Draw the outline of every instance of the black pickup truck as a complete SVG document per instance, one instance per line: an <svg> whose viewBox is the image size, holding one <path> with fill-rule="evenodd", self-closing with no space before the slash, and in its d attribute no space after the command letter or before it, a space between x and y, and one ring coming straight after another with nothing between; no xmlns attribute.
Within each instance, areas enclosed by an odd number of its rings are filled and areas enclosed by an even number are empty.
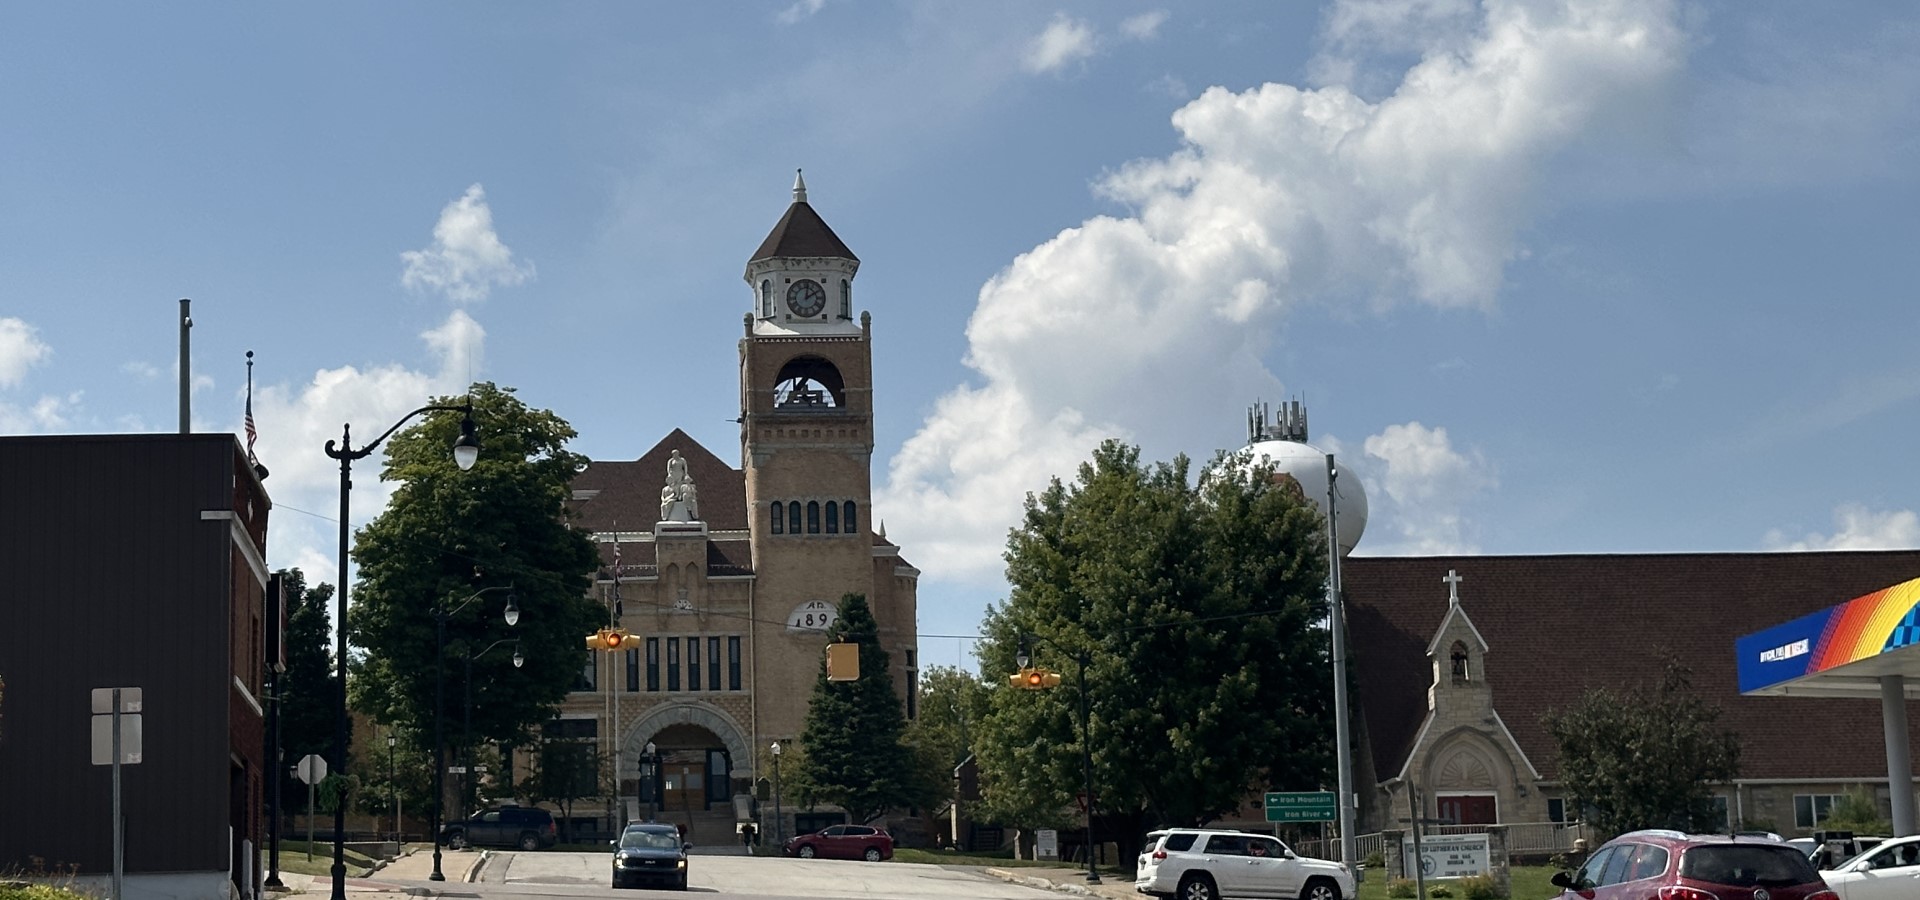
<svg viewBox="0 0 1920 900"><path fill-rule="evenodd" d="M531 851L552 847L557 841L556 825L549 811L530 807L505 806L485 811L463 821L447 823L441 833L442 843L456 850L471 846L510 847Z"/></svg>

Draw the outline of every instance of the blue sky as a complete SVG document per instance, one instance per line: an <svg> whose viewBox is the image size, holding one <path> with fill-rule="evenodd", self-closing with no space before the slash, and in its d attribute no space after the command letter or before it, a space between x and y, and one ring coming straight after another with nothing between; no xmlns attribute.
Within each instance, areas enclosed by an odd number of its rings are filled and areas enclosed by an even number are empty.
<svg viewBox="0 0 1920 900"><path fill-rule="evenodd" d="M1920 398L1916 159L1920 159L1920 10L1907 3L1379 0L1318 5L1263 2L797 2L711 4L9 5L0 23L0 432L173 431L177 299L193 298L194 427L238 430L247 349L258 354L256 412L276 510L270 560L331 581L335 470L319 449L347 421L363 436L473 377L509 385L578 427L577 449L597 459L634 459L675 426L732 458L744 261L785 209L794 168L805 167L813 205L863 260L854 299L875 318L877 395L876 514L921 570L923 635L972 634L987 603L1004 597L998 555L1024 494L1071 470L1102 437L1126 438L1156 460L1240 446L1249 403L1305 397L1316 441L1364 478L1373 511L1359 554L1739 551L1920 546L1911 458ZM961 661L965 641L925 637L928 663ZM375 515L386 494L362 477L354 519Z"/></svg>

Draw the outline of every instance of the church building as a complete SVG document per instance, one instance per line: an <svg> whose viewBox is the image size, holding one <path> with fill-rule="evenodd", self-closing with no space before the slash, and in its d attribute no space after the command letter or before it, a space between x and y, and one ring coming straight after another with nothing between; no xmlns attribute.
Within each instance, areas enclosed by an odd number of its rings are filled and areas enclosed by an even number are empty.
<svg viewBox="0 0 1920 900"><path fill-rule="evenodd" d="M677 428L632 461L593 461L572 483L574 523L592 532L602 560L593 592L607 607L610 623L634 636L626 650L584 652L580 683L545 736L596 740L617 766L620 803L606 802L608 823L651 817L684 824L699 844L735 840L735 827L749 818L748 797L774 773L773 744L795 749L843 594L863 594L871 606L905 711L911 717L917 682L916 590L919 573L887 539L873 511L874 386L871 315L854 309L853 288L860 261L809 204L804 180L796 177L790 206L745 265L749 292L739 344L740 444L736 466Z"/></svg>

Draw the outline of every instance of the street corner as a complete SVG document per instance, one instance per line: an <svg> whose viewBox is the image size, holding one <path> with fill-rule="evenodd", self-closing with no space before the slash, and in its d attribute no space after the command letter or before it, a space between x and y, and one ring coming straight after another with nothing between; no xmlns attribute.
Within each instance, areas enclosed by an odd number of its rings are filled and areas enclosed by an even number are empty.
<svg viewBox="0 0 1920 900"><path fill-rule="evenodd" d="M1084 871L1049 868L1015 869L991 867L985 870L987 874L1014 884L1082 896L1105 898L1109 900L1127 900L1138 897L1130 881L1105 880L1098 884L1087 884Z"/></svg>

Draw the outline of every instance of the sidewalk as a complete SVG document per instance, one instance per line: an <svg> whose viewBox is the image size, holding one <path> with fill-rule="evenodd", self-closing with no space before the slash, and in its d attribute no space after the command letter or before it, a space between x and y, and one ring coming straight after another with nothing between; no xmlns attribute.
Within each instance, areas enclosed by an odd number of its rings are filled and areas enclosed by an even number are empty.
<svg viewBox="0 0 1920 900"><path fill-rule="evenodd" d="M1083 896L1097 897L1106 900L1139 900L1144 896L1135 891L1133 883L1128 876L1102 874L1102 883L1095 885L1087 883L1085 870L1047 867L987 868L987 873L1011 883Z"/></svg>
<svg viewBox="0 0 1920 900"><path fill-rule="evenodd" d="M366 877L348 877L345 884L347 897L392 899L402 896L435 896L443 885L453 885L470 881L489 855L486 851L442 851L441 870L447 881L435 884L429 880L433 869L432 847L410 849L399 856L381 863ZM287 889L283 891L268 890L268 897L300 896L304 898L327 897L331 892L331 877L326 875L315 876L282 872L281 879Z"/></svg>

